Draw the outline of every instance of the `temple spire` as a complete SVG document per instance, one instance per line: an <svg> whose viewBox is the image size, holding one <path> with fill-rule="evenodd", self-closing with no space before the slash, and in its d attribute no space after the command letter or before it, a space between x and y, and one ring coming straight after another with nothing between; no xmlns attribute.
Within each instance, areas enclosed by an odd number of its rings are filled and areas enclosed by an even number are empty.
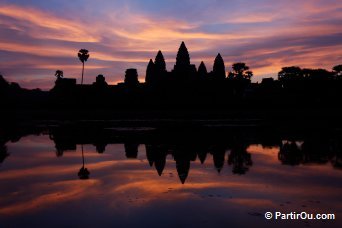
<svg viewBox="0 0 342 228"><path fill-rule="evenodd" d="M176 61L176 65L181 66L186 66L190 65L190 58L189 53L185 45L184 41L183 41L180 46L177 54Z"/></svg>
<svg viewBox="0 0 342 228"><path fill-rule="evenodd" d="M152 59L150 59L150 60L147 67L146 71L146 75L145 82L151 84L149 83L154 83L155 79L155 65Z"/></svg>
<svg viewBox="0 0 342 228"><path fill-rule="evenodd" d="M159 50L155 58L155 63L154 61L156 71L159 72L165 72L166 70L166 65L164 57L161 51Z"/></svg>
<svg viewBox="0 0 342 228"><path fill-rule="evenodd" d="M202 61L199 66L198 70L198 74L201 79L202 77L202 79L206 77L208 72L207 71L206 67L203 61Z"/></svg>
<svg viewBox="0 0 342 228"><path fill-rule="evenodd" d="M222 57L219 52L215 59L214 63L213 68L214 79L219 80L225 79L226 77L225 67L224 62Z"/></svg>

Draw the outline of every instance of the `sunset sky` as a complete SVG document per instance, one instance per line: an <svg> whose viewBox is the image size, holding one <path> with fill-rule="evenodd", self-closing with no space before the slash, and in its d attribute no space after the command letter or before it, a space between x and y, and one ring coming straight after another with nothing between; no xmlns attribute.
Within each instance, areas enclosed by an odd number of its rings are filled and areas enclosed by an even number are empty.
<svg viewBox="0 0 342 228"><path fill-rule="evenodd" d="M162 50L167 63L167 70L172 70L176 55L180 42L184 40L190 53L191 60L197 67L202 59L210 72L215 57L220 51L229 72L232 62L242 61L247 63L255 73L254 81L258 81L263 77L276 76L282 66L296 65L306 67L331 69L334 65L342 64L342 0L228 0L184 0L180 1L162 0L92 0L51 0L47 1L35 0L0 0L0 73L9 81L19 82L22 87L49 89L54 85L54 74L57 69L64 70L64 77L73 77L79 80L81 75L81 63L77 57L78 50L84 48L90 50L90 57L85 68L85 83L93 83L97 74L103 74L111 85L123 80L125 68L138 68L139 81L144 81L146 67L150 58L154 59L158 50Z"/></svg>

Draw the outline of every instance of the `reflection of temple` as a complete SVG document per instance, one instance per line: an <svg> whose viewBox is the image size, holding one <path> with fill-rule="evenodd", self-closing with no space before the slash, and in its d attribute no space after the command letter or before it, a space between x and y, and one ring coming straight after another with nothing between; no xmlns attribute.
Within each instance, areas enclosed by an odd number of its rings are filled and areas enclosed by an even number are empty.
<svg viewBox="0 0 342 228"><path fill-rule="evenodd" d="M47 130L32 128L20 128L16 130L9 128L1 135L0 148L0 163L8 156L6 144L9 141L18 141L23 135L47 133L54 142L57 156L63 156L63 152L76 151L77 145L91 144L95 146L98 153L104 153L108 144L123 144L127 158L137 159L139 151L139 145L145 145L146 151L146 157L150 166L155 168L159 176L163 175L168 155L174 159L177 173L181 182L185 183L192 163L198 159L201 164L205 163L207 159L212 157L213 165L218 172L222 172L226 165L235 174L246 174L252 165L252 156L246 149L251 145L259 144L268 147L274 147L279 148L279 161L283 164L289 165L310 164L325 164L329 162L336 168L342 168L341 154L342 150L341 135L327 133L315 135L311 133L283 133L271 131L265 129L247 128L238 128L216 129L197 127L193 126L189 129L185 129L172 126L143 132L119 131L92 123L88 125L82 121L81 127L77 124L68 124L57 127L51 127ZM83 165L79 173L80 178L87 178L89 174ZM288 135L293 135L290 139Z"/></svg>
<svg viewBox="0 0 342 228"><path fill-rule="evenodd" d="M137 159L140 144L145 144L146 152L146 157L150 165L155 168L159 176L162 176L166 163L167 154L174 158L178 175L181 182L184 184L189 174L190 164L198 159L203 164L210 153L212 155L215 168L219 173L225 164L226 153L232 143L223 138L217 137L213 134L210 134L210 137L206 139L206 135L200 131L196 133L202 137L202 142L195 143L184 139L185 135L195 135L189 132L185 132L178 134L168 130L160 132L139 134L118 132L116 133L110 130L105 130L100 127L90 126L79 128L77 126L69 125L62 127L50 128L50 139L54 141L57 156L62 156L65 151L75 151L77 146L83 144L91 144L95 146L98 153L104 153L106 145L117 143L123 144L127 158L132 159ZM174 135L173 138L169 136Z"/></svg>
<svg viewBox="0 0 342 228"><path fill-rule="evenodd" d="M168 153L167 147L166 147L162 145L152 145L148 144L144 147L146 147L146 158L148 159L150 166L153 166L154 165L157 171L159 176L161 176L165 167L166 163L166 157Z"/></svg>
<svg viewBox="0 0 342 228"><path fill-rule="evenodd" d="M251 155L246 149L252 144L260 144L266 147L279 147L279 160L284 164L293 165L313 163L320 164L324 164L330 161L336 167L341 167L341 147L342 149L339 136L333 140L322 137L316 137L312 136L308 137L295 136L303 141L300 143L289 140L281 140L285 137L278 133L265 130L246 129L246 130L239 129L215 130L196 128L189 130L180 130L170 129L149 131L144 133L134 132L118 132L97 127L88 126L84 128L70 127L60 128L52 128L49 135L56 145L57 155L61 156L65 150L76 150L76 145L83 144L95 144L97 152L104 153L107 144L123 144L125 149L126 157L132 159L137 159L139 151L139 145L144 144L146 149L146 157L150 166L155 168L158 175L162 175L165 167L168 155L172 156L176 163L176 169L181 182L184 183L189 174L190 164L198 159L202 165L208 159L208 155L212 156L214 168L219 172L224 168L225 164L229 165L234 174L245 174L253 164ZM193 137L188 138L189 134Z"/></svg>
<svg viewBox="0 0 342 228"><path fill-rule="evenodd" d="M213 157L214 165L218 172L220 172L223 167L224 163L225 156L226 150L225 146L223 145L214 145L212 149L212 153Z"/></svg>
<svg viewBox="0 0 342 228"><path fill-rule="evenodd" d="M138 150L139 144L135 143L125 143L124 145L126 154L126 158L133 159L137 159L138 155Z"/></svg>
<svg viewBox="0 0 342 228"><path fill-rule="evenodd" d="M188 145L189 146L174 147L173 155L174 159L176 162L176 169L179 177L182 184L184 184L188 176L190 167L190 162L196 160L196 152Z"/></svg>

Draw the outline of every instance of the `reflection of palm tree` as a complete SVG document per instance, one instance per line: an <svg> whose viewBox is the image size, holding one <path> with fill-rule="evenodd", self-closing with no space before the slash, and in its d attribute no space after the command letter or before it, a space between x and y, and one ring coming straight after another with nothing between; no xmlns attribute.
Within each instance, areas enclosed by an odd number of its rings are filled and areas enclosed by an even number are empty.
<svg viewBox="0 0 342 228"><path fill-rule="evenodd" d="M82 164L83 164L81 168L78 173L78 175L80 179L89 179L89 175L90 173L87 168L84 167L85 165L84 153L83 149L83 145L81 146L82 152Z"/></svg>
<svg viewBox="0 0 342 228"><path fill-rule="evenodd" d="M90 55L89 56L89 51L85 49L81 49L80 51L79 49L78 56L79 60L81 61L83 66L82 69L82 74L81 85L83 85L84 68L84 64L88 59Z"/></svg>

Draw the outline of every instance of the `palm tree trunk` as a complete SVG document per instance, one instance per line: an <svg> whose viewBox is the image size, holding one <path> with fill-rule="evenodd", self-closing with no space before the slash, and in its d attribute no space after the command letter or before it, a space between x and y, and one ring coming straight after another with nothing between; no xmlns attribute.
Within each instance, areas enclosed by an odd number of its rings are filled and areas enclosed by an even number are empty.
<svg viewBox="0 0 342 228"><path fill-rule="evenodd" d="M84 71L84 62L82 62L83 64L82 70L82 74L81 85L83 85L83 81Z"/></svg>

